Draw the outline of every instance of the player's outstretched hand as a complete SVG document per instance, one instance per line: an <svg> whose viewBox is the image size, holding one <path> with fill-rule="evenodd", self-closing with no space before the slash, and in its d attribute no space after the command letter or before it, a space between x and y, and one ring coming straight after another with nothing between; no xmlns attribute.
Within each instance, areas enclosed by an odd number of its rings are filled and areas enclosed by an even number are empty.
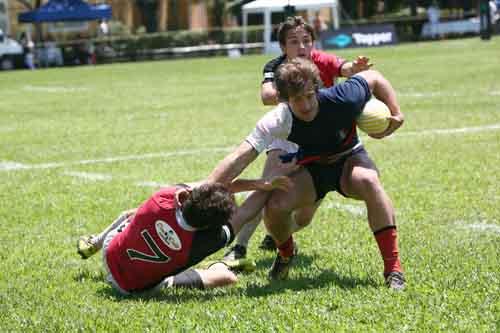
<svg viewBox="0 0 500 333"><path fill-rule="evenodd" d="M369 136L376 139L380 139L390 135L400 127L401 127L404 122L404 117L402 113L399 113L399 114L388 117L390 119L390 123L388 127L384 132L375 134L369 134Z"/></svg>
<svg viewBox="0 0 500 333"><path fill-rule="evenodd" d="M362 71L370 69L373 65L368 57L364 56L358 56L352 63L352 70L353 74L355 74Z"/></svg>
<svg viewBox="0 0 500 333"><path fill-rule="evenodd" d="M289 191L293 185L293 184L289 177L285 176L275 176L267 180L265 180L262 184L259 189L265 191L271 191L277 189L285 191Z"/></svg>

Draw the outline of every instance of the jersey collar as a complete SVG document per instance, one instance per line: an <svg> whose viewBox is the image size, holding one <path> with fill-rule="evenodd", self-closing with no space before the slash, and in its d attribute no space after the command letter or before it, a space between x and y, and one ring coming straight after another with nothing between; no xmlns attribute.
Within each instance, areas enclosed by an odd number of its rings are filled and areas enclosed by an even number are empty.
<svg viewBox="0 0 500 333"><path fill-rule="evenodd" d="M178 222L178 225L185 230L188 231L193 232L191 231L196 231L197 229L189 225L184 218L182 212L180 208L176 208L176 218Z"/></svg>

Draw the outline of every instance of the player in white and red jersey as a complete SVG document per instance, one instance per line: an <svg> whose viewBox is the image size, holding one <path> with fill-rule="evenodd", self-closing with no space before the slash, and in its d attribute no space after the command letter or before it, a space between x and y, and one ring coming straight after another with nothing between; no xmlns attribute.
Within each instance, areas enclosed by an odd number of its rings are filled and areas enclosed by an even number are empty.
<svg viewBox="0 0 500 333"><path fill-rule="evenodd" d="M233 193L221 184L215 183L206 183L192 188L185 185L170 186L155 193L136 210L124 213L98 236L81 238L77 246L78 252L85 260L102 248L104 265L108 274L108 281L122 294L159 290L163 287L183 287L206 288L221 286L237 282L237 277L229 268L250 269L253 264L249 261L241 261L230 264L217 263L205 270L189 269L211 254L230 243L243 224L248 220L260 209L267 199L268 193L274 189L288 190L289 179L285 177L276 177L271 181L237 181L230 186L232 191L261 190L253 193L249 202L256 208L246 207L237 211Z"/></svg>
<svg viewBox="0 0 500 333"><path fill-rule="evenodd" d="M329 192L335 191L346 197L364 201L367 210L368 224L378 245L384 266L383 274L387 286L395 290L403 290L405 283L399 255L394 207L383 187L375 164L352 131L352 124L362 111L372 94L388 106L391 113L389 126L383 133L370 136L380 139L394 133L405 121L393 87L379 72L371 70L360 72L344 82L329 88L319 89L320 82L317 67L309 61L298 58L279 66L276 77L276 86L282 99L287 102L280 104L261 118L250 135L214 169L208 179L214 182L229 182L243 172L247 166L277 138L286 139L301 147L296 156L303 168L289 176L294 184L290 191L273 193L266 203L264 221L279 249L268 276L274 280L286 279L290 267L297 252L292 236L294 232L294 213L298 209L316 204Z"/></svg>
<svg viewBox="0 0 500 333"><path fill-rule="evenodd" d="M278 38L283 54L271 60L263 68L263 79L261 87L261 98L264 105L278 105L279 97L275 85L275 72L280 65L287 62L291 59L300 58L307 59L314 63L319 70L322 86L326 88L333 86L339 77L349 77L372 66L367 57L359 56L353 61L347 61L336 55L320 51L313 48L315 37L314 28L306 22L299 16L287 18L280 26L278 32ZM264 176L275 170L280 164L279 156L288 153L295 153L298 149L297 145L289 140L276 138L266 149L267 157L263 172ZM260 215L251 223L247 223L238 235L234 246L225 254L225 258L231 260L245 258L249 241L260 222ZM303 207L294 212L295 228L300 229L310 223L321 201L312 205ZM259 248L270 250L275 250L274 240L267 234ZM352 131L356 133L356 127L353 121Z"/></svg>

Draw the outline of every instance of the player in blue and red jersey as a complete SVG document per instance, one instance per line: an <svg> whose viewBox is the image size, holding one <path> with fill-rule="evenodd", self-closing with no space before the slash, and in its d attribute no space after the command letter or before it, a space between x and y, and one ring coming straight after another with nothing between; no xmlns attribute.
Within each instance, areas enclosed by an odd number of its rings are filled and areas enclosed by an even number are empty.
<svg viewBox="0 0 500 333"><path fill-rule="evenodd" d="M279 42L283 54L271 60L264 66L261 90L261 98L264 105L277 105L279 100L276 88L274 83L275 73L278 67L291 59L301 58L310 60L317 66L323 87L333 87L338 77L349 77L363 70L367 70L372 66L367 57L359 56L353 61L347 61L338 56L320 51L313 48L315 37L314 28L303 20L301 16L290 17L279 26L278 33ZM267 157L263 172L264 176L276 169L280 163L279 156L285 153L293 153L297 151L297 145L288 140L276 138L266 149ZM260 222L260 214L253 222L247 223L237 236L236 243L225 255L225 259L234 259L245 258L249 241ZM321 200L312 205L302 207L294 213L295 229L300 229L310 223ZM268 234L261 243L260 248L270 250L275 250L275 243ZM352 132L356 132L356 127L353 121Z"/></svg>
<svg viewBox="0 0 500 333"><path fill-rule="evenodd" d="M194 265L231 242L243 224L254 216L256 212L261 209L268 197L270 191L276 189L289 190L289 179L285 177L276 177L269 181L253 181L237 180L229 186L230 190L218 183L206 183L192 187L178 185L159 190L136 210L125 212L105 230L97 236L80 238L76 248L84 260L103 248L103 258L108 280L116 290L125 295L133 293L157 291L164 287L177 287L210 288L235 283L238 279L231 269L249 270L253 268L253 262L243 260L232 263L216 263L207 269L189 269ZM253 193L240 211L236 209L233 193L246 190L262 190Z"/></svg>
<svg viewBox="0 0 500 333"><path fill-rule="evenodd" d="M277 138L288 140L300 146L298 163L304 167L290 175L293 185L290 191L272 193L266 204L264 221L278 248L278 253L269 273L270 278L277 280L287 278L289 268L296 251L292 235L294 231L293 211L301 207L314 205L330 191L336 191L347 197L364 201L367 209L369 226L374 234L384 262L384 275L387 286L394 289L404 289L404 280L398 250L394 208L380 181L377 168L363 147L353 128L353 123L373 94L387 105L391 112L390 123L387 130L372 137L381 138L391 134L402 125L404 118L391 85L379 72L371 70L360 72L344 82L327 89L319 89L320 81L318 70L311 62L298 58L279 66L275 79L280 98L283 102L259 120L254 130L235 151L230 154L217 166L209 177L209 181L229 182L236 177L263 151Z"/></svg>

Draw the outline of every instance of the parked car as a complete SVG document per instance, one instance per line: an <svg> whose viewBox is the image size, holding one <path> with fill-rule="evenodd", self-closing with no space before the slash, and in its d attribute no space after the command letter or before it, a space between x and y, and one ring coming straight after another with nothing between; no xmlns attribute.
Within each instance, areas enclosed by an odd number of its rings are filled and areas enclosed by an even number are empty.
<svg viewBox="0 0 500 333"><path fill-rule="evenodd" d="M12 69L16 67L22 67L23 61L23 48L20 43L15 40L8 37L4 35L0 29L0 69L5 70Z"/></svg>

